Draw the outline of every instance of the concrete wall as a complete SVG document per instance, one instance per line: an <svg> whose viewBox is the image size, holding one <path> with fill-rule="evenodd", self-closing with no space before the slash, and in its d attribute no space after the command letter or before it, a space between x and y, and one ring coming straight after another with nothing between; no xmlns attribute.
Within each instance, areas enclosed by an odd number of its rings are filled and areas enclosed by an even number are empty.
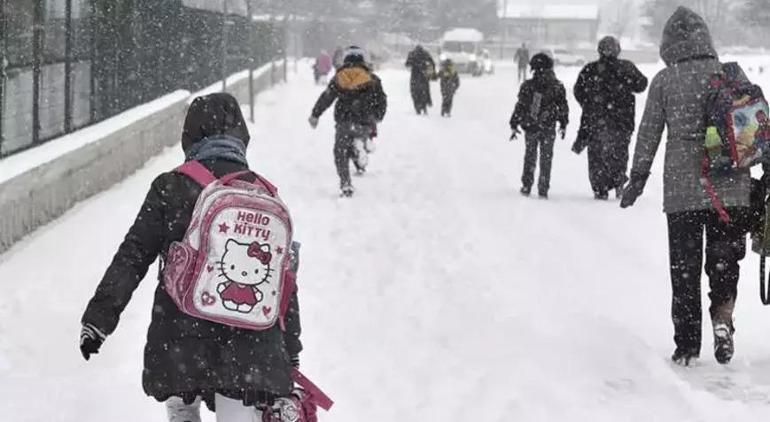
<svg viewBox="0 0 770 422"><path fill-rule="evenodd" d="M147 160L161 152L163 148L175 145L180 139L182 126L188 105L193 97L187 90L178 92L127 111L105 121L0 161L0 252L7 250L16 242L39 227L59 217L78 202L111 187L142 167ZM254 94L268 89L283 78L282 63L274 67L276 74L271 74L272 66L268 65L254 72ZM232 83L228 88L244 105L248 105L248 71L231 76ZM194 95L205 94L205 90Z"/></svg>

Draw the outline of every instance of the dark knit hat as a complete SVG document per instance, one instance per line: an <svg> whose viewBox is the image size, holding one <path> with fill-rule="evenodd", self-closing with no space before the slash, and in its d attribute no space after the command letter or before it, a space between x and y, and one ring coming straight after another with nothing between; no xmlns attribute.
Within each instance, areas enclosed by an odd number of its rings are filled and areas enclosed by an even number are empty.
<svg viewBox="0 0 770 422"><path fill-rule="evenodd" d="M618 40L614 37L610 36L606 36L599 41L598 47L598 51L601 57L610 58L616 58L620 55L621 51L621 46Z"/></svg>
<svg viewBox="0 0 770 422"><path fill-rule="evenodd" d="M552 70L554 66L554 60L545 53L538 53L533 56L530 61L530 66L533 71L539 71Z"/></svg>
<svg viewBox="0 0 770 422"><path fill-rule="evenodd" d="M248 145L250 137L239 103L233 96L227 93L216 93L195 98L188 110L183 129L182 138L182 148L186 151L193 145L207 138L219 135L228 135L239 139Z"/></svg>

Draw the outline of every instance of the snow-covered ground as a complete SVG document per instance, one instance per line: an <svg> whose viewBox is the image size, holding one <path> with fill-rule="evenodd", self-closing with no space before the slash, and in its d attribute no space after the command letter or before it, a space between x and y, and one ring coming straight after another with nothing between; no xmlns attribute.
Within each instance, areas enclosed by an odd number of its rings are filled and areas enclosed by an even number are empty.
<svg viewBox="0 0 770 422"><path fill-rule="evenodd" d="M315 133L304 122L320 89L311 83L309 71L259 98L250 151L251 165L276 182L293 211L303 249L300 279L304 332L303 369L338 402L326 421L691 421L756 420L770 412L770 309L762 309L757 298L757 257L746 258L737 311L737 354L731 366L719 367L710 355L710 326L705 326L703 361L697 368L675 369L667 361L673 346L669 310L670 293L659 162L645 195L634 209L621 212L616 202L596 203L591 199L585 158L569 152L579 118L574 102L569 139L557 143L550 201L526 199L518 195L523 147L521 141L509 143L507 122L515 101L515 69L501 65L496 76L463 80L453 119L415 116L409 101L407 72L397 68L381 71L391 105L367 176L354 180L359 192L353 200L339 199L332 157L333 123L329 112ZM80 314L134 216L153 177L181 162L181 150L167 150L126 182L82 204L0 256L0 274L4 295L0 303L0 421L163 421L164 407L143 395L140 384L142 351L155 282L152 269L100 354L86 364L77 350ZM571 87L578 69L560 69L560 77Z"/></svg>

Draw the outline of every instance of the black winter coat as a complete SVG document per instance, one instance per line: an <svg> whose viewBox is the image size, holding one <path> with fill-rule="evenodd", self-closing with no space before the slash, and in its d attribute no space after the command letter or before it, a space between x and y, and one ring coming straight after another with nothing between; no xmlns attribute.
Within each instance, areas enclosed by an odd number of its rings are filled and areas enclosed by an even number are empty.
<svg viewBox="0 0 770 422"><path fill-rule="evenodd" d="M144 355L143 388L147 394L163 401L172 396L179 396L190 402L198 395L208 399L216 392L248 402L267 400L272 396L289 394L293 386L290 360L296 359L301 350L299 308L296 292L292 297L286 319L286 332L277 327L261 332L240 329L191 317L181 312L164 289L163 284L158 281ZM186 176L175 172L163 173L153 182L136 219L118 250L89 303L82 318L82 323L93 325L109 336L116 329L120 316L138 285L145 277L151 264L160 256L162 263L171 243L182 240L191 220L193 209L203 188ZM247 144L249 135L237 101L229 94L213 94L195 100L188 111L182 138L183 149L188 150L193 145L215 136L226 135L237 137ZM217 177L248 169L244 164L220 159L201 161ZM242 179L253 182L254 175L246 175Z"/></svg>
<svg viewBox="0 0 770 422"><path fill-rule="evenodd" d="M339 69L327 88L318 99L312 111L312 117L319 118L336 100L335 113L335 122L340 123L355 123L369 125L383 120L387 110L387 96L383 90L381 80L364 65L352 64Z"/></svg>
<svg viewBox="0 0 770 422"><path fill-rule="evenodd" d="M647 88L648 80L631 61L604 57L598 61L590 63L581 71L574 89L575 97L583 109L583 114L578 141L582 144L588 143L598 129L609 128L625 132L629 134L633 133L635 126L635 119L636 103L634 94L643 92Z"/></svg>
<svg viewBox="0 0 770 422"><path fill-rule="evenodd" d="M534 77L524 82L519 91L518 101L510 121L510 126L514 130L520 126L526 131L553 131L557 123L566 128L569 118L569 109L565 89L563 85L556 77L553 71L536 72Z"/></svg>
<svg viewBox="0 0 770 422"><path fill-rule="evenodd" d="M457 72L454 68L443 68L439 73L440 85L442 96L446 97L454 95L460 86L460 80L459 76Z"/></svg>
<svg viewBox="0 0 770 422"><path fill-rule="evenodd" d="M239 329L191 317L181 312L159 282L156 288L151 323L148 332L144 360L143 385L145 393L163 402L170 396L204 396L215 391L224 392L234 398L256 397L263 393L281 395L290 393L293 383L290 377L290 357L298 355L302 348L299 338L300 330L298 301L295 293L286 321L288 330L284 333L278 326L263 332ZM93 324L108 335L115 330L121 313L128 303L133 292L158 256L163 260L171 242L182 239L190 222L195 203L202 190L200 186L186 176L171 172L162 174L154 181L135 221L125 238L83 315L82 322ZM243 165L227 161L203 162L218 177L246 169Z"/></svg>

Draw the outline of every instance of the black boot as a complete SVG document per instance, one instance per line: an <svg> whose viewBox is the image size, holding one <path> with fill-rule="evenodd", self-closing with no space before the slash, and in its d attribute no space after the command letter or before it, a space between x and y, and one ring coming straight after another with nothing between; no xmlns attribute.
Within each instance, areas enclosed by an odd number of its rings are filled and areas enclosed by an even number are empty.
<svg viewBox="0 0 770 422"><path fill-rule="evenodd" d="M683 349L677 348L674 353L671 357L671 359L675 364L686 367L694 363L699 357L699 352L692 350Z"/></svg>
<svg viewBox="0 0 770 422"><path fill-rule="evenodd" d="M520 191L520 193L524 196L530 196L531 192L531 187L525 186L523 186Z"/></svg>
<svg viewBox="0 0 770 422"><path fill-rule="evenodd" d="M721 364L728 364L732 359L734 352L733 329L728 324L722 323L718 323L713 326L714 338L714 352L716 360Z"/></svg>

